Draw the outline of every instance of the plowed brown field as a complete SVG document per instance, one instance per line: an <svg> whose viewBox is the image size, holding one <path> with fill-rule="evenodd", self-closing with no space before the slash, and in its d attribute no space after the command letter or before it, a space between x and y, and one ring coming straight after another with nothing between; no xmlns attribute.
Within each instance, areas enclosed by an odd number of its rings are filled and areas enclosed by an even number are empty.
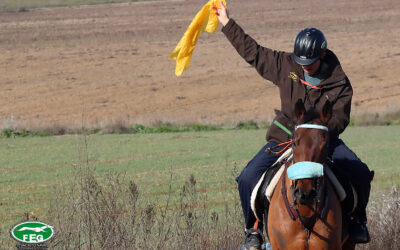
<svg viewBox="0 0 400 250"><path fill-rule="evenodd" d="M56 125L78 127L83 123L87 126L100 127L114 121L148 124L159 122L177 122L229 123L244 120L270 120L273 116L273 108L279 108L278 88L263 79L242 60L220 31L214 34L203 33L195 50L189 69L180 77L174 76L175 62L168 57L194 16L206 1L193 1L167 1L46 9L17 13L0 13L0 127L16 126L30 128ZM279 50L291 51L294 37L301 28L314 26L323 30L328 40L328 47L337 54L354 87L353 114L368 112L390 112L400 109L400 1L347 0L329 1L308 0L304 1L282 1L260 0L248 1L228 0L230 15L252 36L262 45Z"/></svg>

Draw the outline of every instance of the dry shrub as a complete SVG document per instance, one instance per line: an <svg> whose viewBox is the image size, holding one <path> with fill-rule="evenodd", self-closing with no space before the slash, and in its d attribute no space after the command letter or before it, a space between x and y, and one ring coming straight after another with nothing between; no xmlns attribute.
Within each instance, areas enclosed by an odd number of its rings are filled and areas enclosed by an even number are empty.
<svg viewBox="0 0 400 250"><path fill-rule="evenodd" d="M359 245L357 249L374 249L397 250L400 248L400 196L397 187L393 187L391 192L388 194L384 194L380 197L378 197L371 201L368 208L368 217L369 219L368 226L371 236L371 243L364 245Z"/></svg>
<svg viewBox="0 0 400 250"><path fill-rule="evenodd" d="M128 116L127 118L107 119L102 121L97 124L92 124L91 127L96 128L97 128L104 134L114 133L121 134L131 133L132 131L132 126L130 123L130 119Z"/></svg>
<svg viewBox="0 0 400 250"><path fill-rule="evenodd" d="M139 189L133 180L127 181L125 175L113 172L108 173L103 180L95 177L95 173L88 166L76 168L73 180L56 191L56 198L51 207L53 221L52 225L57 228L56 235L51 243L51 248L62 249L162 249L223 249L237 248L243 236L242 215L238 200L217 211L209 206L208 195L197 191L197 183L193 175L189 178L178 192L178 200L177 204L171 204L171 200L176 193L172 189L172 173L170 181L169 190L164 204L156 204L148 202L145 197L140 196ZM236 188L228 188L227 192L236 192Z"/></svg>

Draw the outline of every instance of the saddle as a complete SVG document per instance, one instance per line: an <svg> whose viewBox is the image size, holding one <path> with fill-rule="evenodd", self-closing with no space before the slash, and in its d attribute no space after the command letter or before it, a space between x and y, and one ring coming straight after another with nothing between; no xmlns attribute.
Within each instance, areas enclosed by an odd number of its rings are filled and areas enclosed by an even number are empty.
<svg viewBox="0 0 400 250"><path fill-rule="evenodd" d="M254 214L258 221L264 221L266 226L267 222L269 205L274 190L284 171L284 162L292 160L292 149L290 148L285 151L273 165L265 171L257 183L251 194L251 207ZM335 167L332 160L328 159L324 164L324 173L328 178L332 184L341 202L344 223L351 216L357 205L357 195L354 188L352 187L349 176Z"/></svg>

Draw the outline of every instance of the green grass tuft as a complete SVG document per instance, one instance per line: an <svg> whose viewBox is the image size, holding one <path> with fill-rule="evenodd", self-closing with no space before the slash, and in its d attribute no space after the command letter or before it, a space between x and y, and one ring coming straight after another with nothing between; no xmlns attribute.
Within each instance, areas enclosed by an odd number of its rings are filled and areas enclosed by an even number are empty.
<svg viewBox="0 0 400 250"><path fill-rule="evenodd" d="M178 125L166 124L162 124L154 127L146 126L140 124L136 124L132 126L132 128L131 132L135 134L136 133L140 134L161 133L168 133L189 132L210 131L215 131L225 129L221 126L211 125L196 124Z"/></svg>
<svg viewBox="0 0 400 250"><path fill-rule="evenodd" d="M23 129L19 130L15 129L5 128L7 129L3 129L0 133L0 138L6 138L25 137L35 137L33 136L39 137L52 136L53 134L49 132L43 131L45 132L33 132Z"/></svg>

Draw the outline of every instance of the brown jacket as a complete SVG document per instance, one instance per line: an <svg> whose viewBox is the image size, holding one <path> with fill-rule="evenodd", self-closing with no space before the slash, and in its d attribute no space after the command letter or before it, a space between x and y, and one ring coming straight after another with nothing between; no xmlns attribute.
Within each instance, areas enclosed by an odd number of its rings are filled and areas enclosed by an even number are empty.
<svg viewBox="0 0 400 250"><path fill-rule="evenodd" d="M343 132L350 120L351 102L353 91L349 80L342 69L340 63L335 55L332 51L328 50L321 64L321 70L324 74L324 79L318 86L322 90L314 89L306 90L306 86L300 82L300 78L304 80L304 73L302 68L293 60L293 54L274 50L260 46L255 40L246 34L238 24L231 18L222 31L237 51L248 63L254 67L262 77L272 82L279 87L281 102L281 111L276 110L276 115L275 119L289 129L293 131L296 120L294 113L294 106L298 99L302 99L305 105L306 109L314 107L319 113L327 99L333 103L333 115L328 125L330 136L331 139L338 138L339 134ZM266 137L267 141L285 142L289 140L290 136L275 124L271 124Z"/></svg>

